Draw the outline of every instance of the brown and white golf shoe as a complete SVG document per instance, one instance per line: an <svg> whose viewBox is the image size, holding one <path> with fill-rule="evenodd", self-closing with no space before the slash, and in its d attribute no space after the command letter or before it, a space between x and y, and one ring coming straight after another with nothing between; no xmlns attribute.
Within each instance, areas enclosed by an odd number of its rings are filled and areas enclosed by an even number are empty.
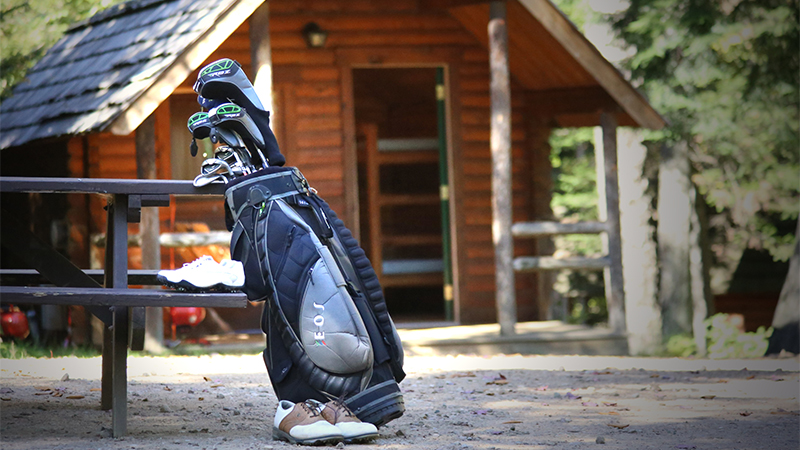
<svg viewBox="0 0 800 450"><path fill-rule="evenodd" d="M336 444L344 439L343 432L323 417L318 402L308 401L296 404L286 400L278 402L278 408L275 416L273 428L273 439L287 441L294 444L313 445Z"/></svg>
<svg viewBox="0 0 800 450"><path fill-rule="evenodd" d="M343 436L345 443L361 443L378 437L378 431L376 426L372 423L362 422L340 399L333 399L325 404L312 400L308 401L318 404L321 411L321 415L329 422L334 425L339 429Z"/></svg>

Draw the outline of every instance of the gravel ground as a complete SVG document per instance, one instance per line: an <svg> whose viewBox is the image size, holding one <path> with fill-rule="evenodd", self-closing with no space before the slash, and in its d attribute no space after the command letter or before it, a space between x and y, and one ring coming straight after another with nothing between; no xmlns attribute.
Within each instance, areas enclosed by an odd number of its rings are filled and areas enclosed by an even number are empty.
<svg viewBox="0 0 800 450"><path fill-rule="evenodd" d="M346 445L354 449L519 449L523 448L610 449L800 449L799 358L724 361L618 357L496 355L491 357L464 356L436 357L411 356L406 359L407 379L401 383L406 407L405 415L381 428L379 438L369 444ZM301 448L272 440L271 430L276 400L259 355L236 356L216 355L199 357L129 358L128 435L118 440L110 437L111 412L100 410L100 358L0 360L0 447L6 450L29 449L210 449L227 450Z"/></svg>

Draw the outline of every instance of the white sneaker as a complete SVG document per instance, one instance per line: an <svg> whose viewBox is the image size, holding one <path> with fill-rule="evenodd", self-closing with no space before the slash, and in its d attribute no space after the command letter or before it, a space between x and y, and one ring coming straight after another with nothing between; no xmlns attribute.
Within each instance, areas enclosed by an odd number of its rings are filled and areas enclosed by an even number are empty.
<svg viewBox="0 0 800 450"><path fill-rule="evenodd" d="M333 444L343 441L343 436L339 429L322 417L318 405L308 401L296 404L286 400L281 400L278 404L273 426L273 439L287 441L293 444L311 445L328 444Z"/></svg>
<svg viewBox="0 0 800 450"><path fill-rule="evenodd" d="M158 272L157 279L163 284L174 289L196 292L223 291L230 291L242 288L244 284L244 272L242 263L234 260L224 260L218 264L211 256L205 255L190 263L185 263L182 268L173 270L162 270Z"/></svg>

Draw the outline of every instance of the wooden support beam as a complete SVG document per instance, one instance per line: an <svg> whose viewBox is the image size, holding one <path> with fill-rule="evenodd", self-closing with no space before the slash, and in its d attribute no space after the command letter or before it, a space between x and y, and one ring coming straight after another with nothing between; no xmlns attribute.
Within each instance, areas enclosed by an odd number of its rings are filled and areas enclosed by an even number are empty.
<svg viewBox="0 0 800 450"><path fill-rule="evenodd" d="M137 179L157 179L156 130L156 116L154 112L140 124L135 133L135 145L137 169ZM160 229L159 212L158 208L150 207L141 209L140 237L141 241L142 269L161 270L161 248L159 240ZM149 307L144 311L145 321L144 334L141 339L136 340L143 343L143 348L131 348L135 350L146 350L152 353L160 354L164 352L163 339L164 332L163 325L163 312L162 307Z"/></svg>
<svg viewBox="0 0 800 450"><path fill-rule="evenodd" d="M521 238L571 234L599 234L607 231L606 223L602 222L588 222L566 223L547 221L542 221L538 222L521 222L513 224L511 228L512 236Z"/></svg>
<svg viewBox="0 0 800 450"><path fill-rule="evenodd" d="M604 111L601 115L602 143L602 152L596 151L596 158L602 153L602 165L598 163L598 180L604 178L605 221L607 228L606 232L607 240L607 253L610 263L608 269L604 271L607 305L609 317L608 322L611 329L616 332L622 333L626 331L625 316L621 245L618 172L617 155L617 141L616 132L617 124L614 114Z"/></svg>
<svg viewBox="0 0 800 450"><path fill-rule="evenodd" d="M508 34L506 16L506 4L502 1L493 1L490 6L490 19L488 25L491 79L490 83L491 99L491 134L490 143L492 158L492 232L495 252L496 296L497 319L500 325L500 335L514 335L517 318L513 264L513 241L511 233L512 208L511 161L511 109L508 55Z"/></svg>
<svg viewBox="0 0 800 450"><path fill-rule="evenodd" d="M559 258L546 256L544 257L519 257L514 259L513 264L515 271L520 272L527 272L547 270L561 270L565 269L574 270L602 270L610 265L610 260L607 256L595 258L579 257Z"/></svg>

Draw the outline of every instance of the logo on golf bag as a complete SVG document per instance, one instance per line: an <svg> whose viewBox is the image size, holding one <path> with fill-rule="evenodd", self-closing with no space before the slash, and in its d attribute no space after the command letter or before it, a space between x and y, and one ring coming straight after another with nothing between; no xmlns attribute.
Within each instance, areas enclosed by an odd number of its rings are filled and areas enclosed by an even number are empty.
<svg viewBox="0 0 800 450"><path fill-rule="evenodd" d="M325 337L325 332L321 329L325 321L324 317L322 314L325 309L324 305L319 304L314 301L313 306L317 309L318 314L313 318L313 322L317 327L318 331L314 332L315 346L326 346L324 341Z"/></svg>

